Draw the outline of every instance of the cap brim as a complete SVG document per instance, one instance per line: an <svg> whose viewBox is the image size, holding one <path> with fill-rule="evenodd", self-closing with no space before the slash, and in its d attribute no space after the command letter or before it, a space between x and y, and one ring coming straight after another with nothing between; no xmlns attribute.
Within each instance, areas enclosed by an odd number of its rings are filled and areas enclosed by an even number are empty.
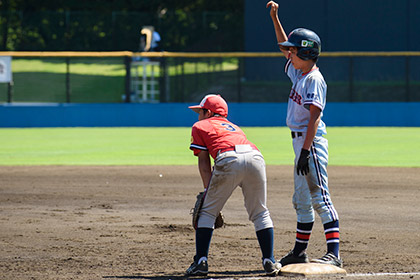
<svg viewBox="0 0 420 280"><path fill-rule="evenodd" d="M295 44L288 42L290 41L286 41L278 44L283 47L288 47L286 48L290 47L294 47L295 45Z"/></svg>
<svg viewBox="0 0 420 280"><path fill-rule="evenodd" d="M199 105L195 105L193 106L189 106L188 108L193 110L194 112L199 113L199 111L202 107Z"/></svg>

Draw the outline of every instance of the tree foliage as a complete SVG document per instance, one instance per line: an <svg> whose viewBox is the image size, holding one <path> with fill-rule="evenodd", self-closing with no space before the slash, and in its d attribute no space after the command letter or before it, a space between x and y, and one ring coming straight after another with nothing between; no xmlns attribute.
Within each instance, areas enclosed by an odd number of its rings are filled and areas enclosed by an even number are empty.
<svg viewBox="0 0 420 280"><path fill-rule="evenodd" d="M152 25L160 34L162 38L162 46L164 50L175 51L238 51L243 50L243 14L244 4L242 0L215 0L211 1L203 0L178 0L168 1L146 0L137 1L127 0L118 1L80 0L45 0L41 1L29 0L0 0L0 50L75 50L79 51L88 50L102 51L109 50L126 50L137 51L139 46L140 31L143 26Z"/></svg>

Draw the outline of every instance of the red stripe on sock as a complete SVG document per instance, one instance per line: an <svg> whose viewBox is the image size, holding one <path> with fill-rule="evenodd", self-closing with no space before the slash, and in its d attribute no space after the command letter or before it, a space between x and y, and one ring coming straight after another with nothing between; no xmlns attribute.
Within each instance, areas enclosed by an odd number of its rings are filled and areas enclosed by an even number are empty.
<svg viewBox="0 0 420 280"><path fill-rule="evenodd" d="M334 239L339 238L339 232L329 232L331 233L326 233L325 235L327 240L330 239Z"/></svg>
<svg viewBox="0 0 420 280"><path fill-rule="evenodd" d="M310 234L308 234L296 233L296 238L304 240L309 240L310 238Z"/></svg>

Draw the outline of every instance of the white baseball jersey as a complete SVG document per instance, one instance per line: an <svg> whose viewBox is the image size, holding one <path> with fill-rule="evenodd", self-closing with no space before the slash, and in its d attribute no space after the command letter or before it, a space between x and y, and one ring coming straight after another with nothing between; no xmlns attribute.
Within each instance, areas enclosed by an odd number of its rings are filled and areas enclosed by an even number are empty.
<svg viewBox="0 0 420 280"><path fill-rule="evenodd" d="M290 60L288 60L285 67L285 71L291 80L293 84L289 97L286 124L291 130L297 132L306 132L310 117L309 106L314 105L321 109L321 118L326 102L327 86L323 77L318 68L314 69L307 73L304 73L300 70L296 70L292 65ZM321 120L319 123L317 131L317 135L321 135L326 134L326 128L325 123Z"/></svg>

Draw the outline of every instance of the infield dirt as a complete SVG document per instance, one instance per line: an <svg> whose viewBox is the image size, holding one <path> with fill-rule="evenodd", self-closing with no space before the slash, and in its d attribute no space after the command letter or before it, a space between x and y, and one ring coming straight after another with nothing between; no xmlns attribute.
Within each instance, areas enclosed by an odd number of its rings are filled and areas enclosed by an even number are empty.
<svg viewBox="0 0 420 280"><path fill-rule="evenodd" d="M197 166L0 166L0 279L183 279L184 272L190 264L195 252L194 233L189 212L195 201L195 196L202 188ZM333 201L340 216L341 254L348 276L322 276L315 279L366 279L353 275L357 273L403 273L420 271L420 168L406 168L341 167L331 166L329 170L329 183ZM253 226L247 217L239 187L231 197L223 210L227 224L224 228L215 230L210 248L209 263L209 278L258 278L264 276L261 263L261 256ZM293 248L295 236L296 216L291 202L292 190L292 166L268 166L268 206L275 225L275 257L279 258ZM317 216L308 251L310 258L319 257L325 253L326 246L321 223ZM420 275L414 274L386 276L382 274L371 279L420 279ZM278 279L289 279L279 275Z"/></svg>

